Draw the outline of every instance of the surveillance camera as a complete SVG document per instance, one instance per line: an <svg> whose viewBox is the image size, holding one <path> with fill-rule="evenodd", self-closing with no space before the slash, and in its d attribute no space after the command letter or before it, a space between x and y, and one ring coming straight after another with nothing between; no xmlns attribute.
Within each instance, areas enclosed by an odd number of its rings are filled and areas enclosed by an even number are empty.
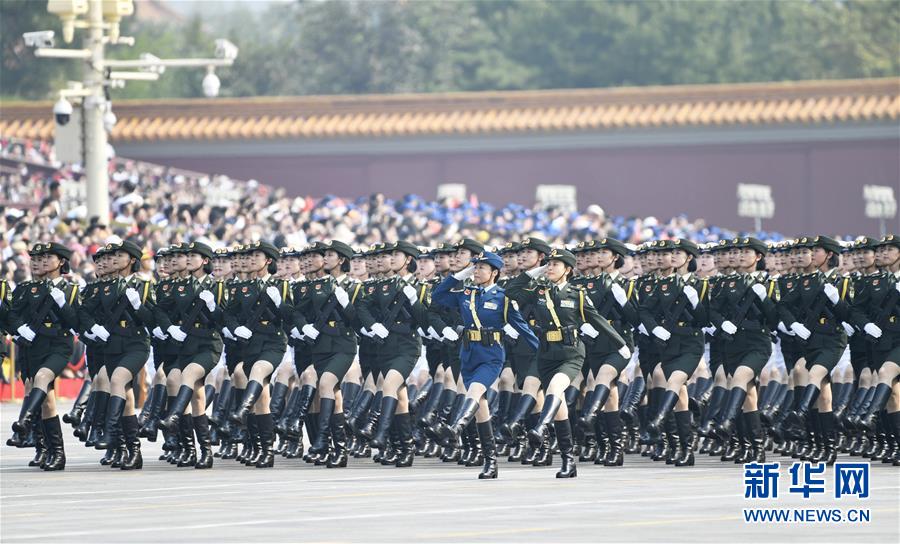
<svg viewBox="0 0 900 544"><path fill-rule="evenodd" d="M112 132L113 129L117 122L117 117L110 108L104 114L103 119L103 123L105 128L107 132Z"/></svg>
<svg viewBox="0 0 900 544"><path fill-rule="evenodd" d="M42 31L28 32L23 34L23 38L26 46L38 48L52 48L54 45L54 39L55 33L51 29L46 31Z"/></svg>
<svg viewBox="0 0 900 544"><path fill-rule="evenodd" d="M65 126L69 121L73 112L73 108L70 102L64 98L60 98L54 105L53 112L57 123L61 126Z"/></svg>
<svg viewBox="0 0 900 544"><path fill-rule="evenodd" d="M238 56L239 48L226 39L215 39L215 54L217 58L228 60L234 60Z"/></svg>
<svg viewBox="0 0 900 544"><path fill-rule="evenodd" d="M203 79L202 82L202 87L204 95L209 98L213 98L218 95L220 87L220 81L213 71L209 71Z"/></svg>

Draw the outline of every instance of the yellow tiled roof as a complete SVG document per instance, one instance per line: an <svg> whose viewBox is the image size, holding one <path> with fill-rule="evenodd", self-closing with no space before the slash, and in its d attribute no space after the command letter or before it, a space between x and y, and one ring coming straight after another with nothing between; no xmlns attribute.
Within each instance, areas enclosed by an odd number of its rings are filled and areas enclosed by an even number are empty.
<svg viewBox="0 0 900 544"><path fill-rule="evenodd" d="M374 138L448 135L545 133L681 127L704 127L897 121L900 116L900 78L878 79L566 90L389 95L378 95L117 101L114 108L119 120L111 135L114 142L193 140ZM0 136L49 139L53 135L52 103L46 102L5 104L0 112Z"/></svg>

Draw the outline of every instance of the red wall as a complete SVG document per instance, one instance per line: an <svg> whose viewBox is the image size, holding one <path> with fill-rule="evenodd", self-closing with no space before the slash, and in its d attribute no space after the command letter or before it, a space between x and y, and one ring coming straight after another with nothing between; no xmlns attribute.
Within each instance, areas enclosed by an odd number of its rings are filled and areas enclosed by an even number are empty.
<svg viewBox="0 0 900 544"><path fill-rule="evenodd" d="M356 196L378 191L394 197L413 192L433 199L437 184L445 182L466 183L470 191L486 201L499 204L512 201L531 206L537 184L560 183L577 185L579 208L597 202L611 214L669 217L681 213L706 219L709 223L737 229L752 228L752 220L737 217L736 188L738 183L772 184L776 207L774 219L763 222L764 230L778 230L789 235L812 234L878 234L878 221L865 218L861 187L866 184L891 185L900 199L900 143L897 139L786 144L760 144L648 147L557 151L473 152L421 155L291 156L264 157L234 156L202 159L155 156L149 147L142 159L189 169L227 174L237 178L251 178L287 188L293 194ZM900 232L896 218L887 230Z"/></svg>

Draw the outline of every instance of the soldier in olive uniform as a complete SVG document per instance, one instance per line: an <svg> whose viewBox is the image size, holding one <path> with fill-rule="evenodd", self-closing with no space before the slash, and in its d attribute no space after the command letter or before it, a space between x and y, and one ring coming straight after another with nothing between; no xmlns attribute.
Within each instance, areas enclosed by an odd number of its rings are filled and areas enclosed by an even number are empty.
<svg viewBox="0 0 900 544"><path fill-rule="evenodd" d="M208 418L205 414L206 404L204 381L207 374L218 364L223 348L220 330L224 323L222 310L226 294L224 282L210 277L213 253L210 247L200 242L192 242L181 247L177 251L185 253L187 262L187 277L175 289L168 299L166 307L158 314L157 325L178 345L179 351L175 364L180 372L180 385L177 395L160 424L171 432L180 431L182 442L182 454L177 465L183 467L192 466L199 469L212 467L213 456ZM194 433L201 451L198 459L194 446ZM191 403L191 412L186 411Z"/></svg>
<svg viewBox="0 0 900 544"><path fill-rule="evenodd" d="M548 256L548 264L522 273L507 284L507 295L521 305L530 304L534 307L535 329L539 334L538 369L546 396L543 408L537 423L528 433L529 442L536 446L545 440L548 425L555 420L556 434L563 466L557 474L557 478L569 478L577 476L573 448L572 431L568 419L568 410L562 401L564 392L579 374L584 363L585 350L581 335L596 338L602 333L610 337L616 349L626 358L631 357L626 343L604 317L600 316L584 290L568 283L575 265L575 256L567 250L555 249ZM549 283L534 285L531 280L544 274Z"/></svg>
<svg viewBox="0 0 900 544"><path fill-rule="evenodd" d="M267 242L255 242L245 247L245 263L248 280L228 302L224 314L228 332L242 343L243 370L248 379L247 385L237 409L230 416L235 424L245 425L251 419L255 420L256 430L254 455L246 462L260 468L274 467L274 423L269 408L268 382L275 368L281 361L286 348L286 337L282 326L283 305L291 305L289 283L285 280L275 280L270 276L276 270L275 263L279 256L279 250Z"/></svg>
<svg viewBox="0 0 900 544"><path fill-rule="evenodd" d="M167 376L167 366L171 365L171 360L177 355L177 349L162 329L158 325L152 329L151 345L154 363L156 369L151 389L142 411L144 419L138 418L141 425L139 436L151 442L155 442L157 438L159 422L166 404L167 396L166 380ZM168 248L161 248L154 256L158 278L154 286L156 321L159 322L162 308L169 308L169 299L175 290L176 282L176 277L171 271L172 251Z"/></svg>
<svg viewBox="0 0 900 544"><path fill-rule="evenodd" d="M65 455L59 417L57 416L53 382L66 366L73 353L73 336L71 331L78 326L77 308L78 300L78 285L67 282L62 276L68 273L72 251L60 244L53 242L36 245L29 253L40 269L40 281L31 282L14 301L8 317L9 328L17 333L19 345L26 345L27 369L31 382L31 389L24 401L22 410L17 421L13 423L13 432L27 435L33 424L39 425L43 432L39 433L46 442L46 458L35 460L41 468L48 471L63 470L65 466Z"/></svg>

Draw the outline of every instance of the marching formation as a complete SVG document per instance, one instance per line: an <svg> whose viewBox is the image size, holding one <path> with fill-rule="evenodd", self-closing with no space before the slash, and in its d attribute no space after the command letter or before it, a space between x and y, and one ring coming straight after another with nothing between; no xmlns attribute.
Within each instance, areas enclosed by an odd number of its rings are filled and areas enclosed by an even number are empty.
<svg viewBox="0 0 900 544"><path fill-rule="evenodd" d="M266 242L214 249L198 241L168 247L155 253L157 279L137 276L143 249L129 240L108 244L92 255L98 276L84 286L66 280L72 251L57 243L36 244L30 252L32 280L13 286L0 282L0 333L12 335L26 395L7 446L36 448L31 465L48 471L63 470L67 459L53 385L80 341L90 373L71 412L61 416L84 445L104 452L100 464L124 470L142 469L141 441L164 441L161 462L204 470L227 461L264 469L294 459L329 468L347 467L349 458L368 458L385 466L410 467L418 456L480 468L479 479L497 479L501 462L538 466L560 465L556 478L577 477L577 463L621 467L631 453L677 467L692 466L699 454L735 463L760 462L772 454L832 464L839 452L900 465L900 238L892 236L844 243L822 236L769 245L749 236L699 246L686 239L658 240L636 247L608 237L558 249L533 236L489 251L473 238L425 249L403 241L358 250L340 241L316 242L302 249L278 248ZM148 360L156 371L138 414L135 383Z"/></svg>

